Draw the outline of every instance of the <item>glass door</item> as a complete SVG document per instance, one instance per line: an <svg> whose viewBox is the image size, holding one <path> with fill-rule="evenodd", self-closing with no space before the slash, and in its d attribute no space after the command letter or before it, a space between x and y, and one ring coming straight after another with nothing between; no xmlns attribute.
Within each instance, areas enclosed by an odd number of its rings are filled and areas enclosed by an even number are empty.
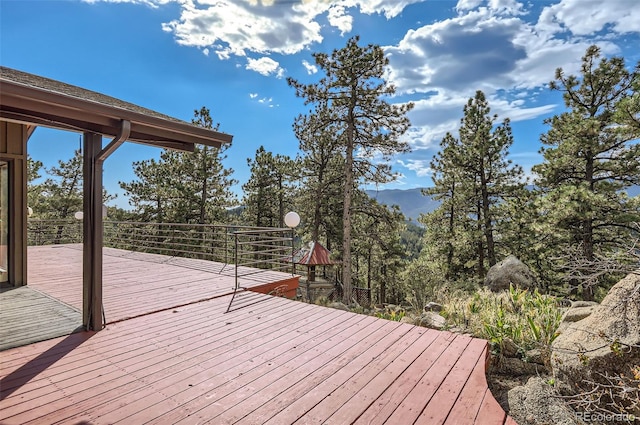
<svg viewBox="0 0 640 425"><path fill-rule="evenodd" d="M9 210L8 199L9 184L8 179L8 163L4 161L0 161L0 282L8 282L8 229L9 231L8 214Z"/></svg>

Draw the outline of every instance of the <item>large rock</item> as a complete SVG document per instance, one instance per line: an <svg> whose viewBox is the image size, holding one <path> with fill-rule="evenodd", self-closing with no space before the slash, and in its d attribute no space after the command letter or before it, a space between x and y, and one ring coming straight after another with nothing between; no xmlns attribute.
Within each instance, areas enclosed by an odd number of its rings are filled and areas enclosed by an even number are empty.
<svg viewBox="0 0 640 425"><path fill-rule="evenodd" d="M438 314L439 313L429 311L422 314L419 319L417 323L421 326L433 329L439 330L443 329L446 325L446 319Z"/></svg>
<svg viewBox="0 0 640 425"><path fill-rule="evenodd" d="M505 259L496 264L489 269L484 284L487 287L492 291L497 292L509 289L510 285L524 289L529 289L534 287L536 283L535 277L531 271L527 266L514 256L510 255Z"/></svg>
<svg viewBox="0 0 640 425"><path fill-rule="evenodd" d="M585 389L584 384L589 381L601 381L603 373L612 376L628 375L632 366L640 364L640 303L640 270L625 277L612 288L599 306L593 306L593 310L589 316L573 323L567 323L552 345L551 363L556 375L574 387Z"/></svg>
<svg viewBox="0 0 640 425"><path fill-rule="evenodd" d="M533 377L528 380L526 385L513 388L508 393L509 415L520 425L537 424L573 425L582 423L578 419L573 411L568 408L557 396L556 392L552 386L542 378L538 377Z"/></svg>

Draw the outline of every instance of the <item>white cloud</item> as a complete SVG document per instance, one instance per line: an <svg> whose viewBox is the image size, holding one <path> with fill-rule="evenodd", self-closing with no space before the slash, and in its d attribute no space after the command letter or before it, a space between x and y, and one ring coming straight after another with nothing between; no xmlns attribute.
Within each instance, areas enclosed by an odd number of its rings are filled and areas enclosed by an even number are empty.
<svg viewBox="0 0 640 425"><path fill-rule="evenodd" d="M558 3L544 8L539 19L538 28L556 32L567 30L573 34L582 36L596 33L603 30L606 26L610 25L612 31L620 34L640 31L640 10L637 0L622 0L590 1L592 7L585 7L585 3L590 0L563 0Z"/></svg>
<svg viewBox="0 0 640 425"><path fill-rule="evenodd" d="M284 75L284 69L280 67L278 62L270 58L266 57L261 58L257 59L248 58L247 61L246 69L258 72L262 75L267 76L274 75L281 79Z"/></svg>
<svg viewBox="0 0 640 425"><path fill-rule="evenodd" d="M305 60L302 60L302 63L306 70L308 75L316 74L318 71L318 69L316 65L312 64Z"/></svg>
<svg viewBox="0 0 640 425"><path fill-rule="evenodd" d="M353 1L345 0L343 3L348 6L358 4L361 12L366 14L383 13L388 20L399 15L404 9L408 5L421 2L425 0L363 0Z"/></svg>
<svg viewBox="0 0 640 425"><path fill-rule="evenodd" d="M520 99L509 101L492 95L488 100L491 112L497 114L500 121L509 118L513 122L529 120L550 114L556 108L556 104L549 104L536 107L527 107L524 100Z"/></svg>
<svg viewBox="0 0 640 425"><path fill-rule="evenodd" d="M259 95L256 93L250 93L250 97L251 99L256 101L260 104L266 106L270 108L273 108L280 105L273 103L273 97L263 97L259 98Z"/></svg>
<svg viewBox="0 0 640 425"><path fill-rule="evenodd" d="M343 5L336 5L329 8L327 18L331 26L335 27L339 29L342 36L352 30L353 17L347 14Z"/></svg>
<svg viewBox="0 0 640 425"><path fill-rule="evenodd" d="M170 3L177 3L180 8L180 16L162 25L163 30L173 34L178 44L206 49L215 53L220 60L225 60L233 56L246 56L249 52L263 54L276 53L289 55L297 53L323 40L321 23L325 18L331 28L337 28L343 35L352 31L353 22L352 12L356 10L366 14L382 14L388 19L396 17L410 4L423 2L425 0L328 0L320 1L310 0L298 2L281 2L273 0L114 0L82 0L89 3L104 2L144 4L155 8Z"/></svg>
<svg viewBox="0 0 640 425"><path fill-rule="evenodd" d="M477 7L481 4L483 0L459 0L455 8L459 13L461 13L468 10L473 9Z"/></svg>
<svg viewBox="0 0 640 425"><path fill-rule="evenodd" d="M409 93L426 92L433 90L453 90L457 92L471 93L478 89L490 91L513 83L510 74L515 68L518 60L526 57L526 50L521 46L515 45L512 41L523 28L525 24L521 19L511 16L496 16L494 12L485 7L470 11L466 14L427 25L409 31L397 46L389 46L385 48L390 60L390 75L400 91Z"/></svg>
<svg viewBox="0 0 640 425"><path fill-rule="evenodd" d="M416 176L421 177L427 177L431 176L433 172L430 166L430 160L422 159L407 159L407 161L401 160L396 161L403 167L415 172Z"/></svg>

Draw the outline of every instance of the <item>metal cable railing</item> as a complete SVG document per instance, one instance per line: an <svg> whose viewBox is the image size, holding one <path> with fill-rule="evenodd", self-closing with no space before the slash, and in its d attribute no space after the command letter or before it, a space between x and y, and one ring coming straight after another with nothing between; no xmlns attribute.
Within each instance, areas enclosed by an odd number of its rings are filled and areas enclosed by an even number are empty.
<svg viewBox="0 0 640 425"><path fill-rule="evenodd" d="M293 231L287 228L272 228L231 225L132 222L127 221L104 221L103 246L131 251L165 255L171 257L187 258L213 261L225 265L219 270L219 274L229 266L233 265L235 281L234 293L242 288L240 282L244 278L269 271L289 271L295 275L295 265L291 260L293 252ZM82 221L76 220L50 220L28 219L28 245L46 245L82 243L83 236Z"/></svg>

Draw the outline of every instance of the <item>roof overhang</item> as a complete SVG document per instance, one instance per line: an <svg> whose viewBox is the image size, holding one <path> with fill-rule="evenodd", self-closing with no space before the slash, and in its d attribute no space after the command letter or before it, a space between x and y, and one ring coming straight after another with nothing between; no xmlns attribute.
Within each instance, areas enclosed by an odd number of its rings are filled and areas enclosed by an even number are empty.
<svg viewBox="0 0 640 425"><path fill-rule="evenodd" d="M119 134L123 120L131 122L131 131L127 140L166 148L192 151L195 143L217 147L231 142L232 136L186 122L101 94L37 76L2 67L0 71L0 119L8 121L80 132L90 132L106 136L115 137Z"/></svg>

